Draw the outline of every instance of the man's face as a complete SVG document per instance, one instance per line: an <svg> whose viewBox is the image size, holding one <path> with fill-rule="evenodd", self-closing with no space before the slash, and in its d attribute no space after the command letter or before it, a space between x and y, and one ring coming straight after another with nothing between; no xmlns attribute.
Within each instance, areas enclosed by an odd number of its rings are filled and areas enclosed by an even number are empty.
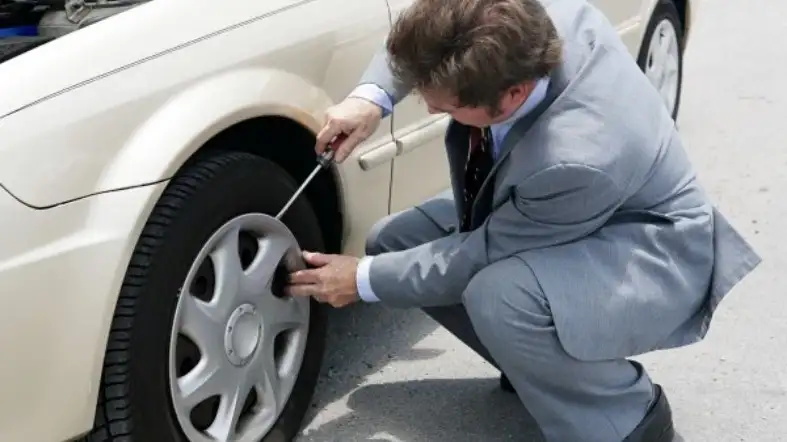
<svg viewBox="0 0 787 442"><path fill-rule="evenodd" d="M532 91L535 84L533 81L511 87L502 97L499 104L500 114L494 115L486 107L473 107L459 106L456 98L441 91L421 91L421 95L427 106L429 113L434 114L447 113L456 121L465 125L483 128L508 119L525 101Z"/></svg>

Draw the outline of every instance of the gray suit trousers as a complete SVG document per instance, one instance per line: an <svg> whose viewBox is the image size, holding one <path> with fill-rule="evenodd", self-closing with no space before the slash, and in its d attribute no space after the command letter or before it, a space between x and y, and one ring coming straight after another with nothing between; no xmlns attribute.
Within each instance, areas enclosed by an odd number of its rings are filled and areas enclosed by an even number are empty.
<svg viewBox="0 0 787 442"><path fill-rule="evenodd" d="M527 263L516 256L494 263L477 273L463 292L455 294L455 305L422 309L471 348L507 375L524 405L538 423L546 440L550 442L609 442L622 441L642 419L653 398L653 386L643 367L637 362L624 359L595 361L582 361L574 358L565 351L557 335L549 305L533 272ZM411 248L453 233L456 222L456 211L450 198L443 195L414 208L389 216L378 222L372 230L367 241L366 254L371 255Z"/></svg>

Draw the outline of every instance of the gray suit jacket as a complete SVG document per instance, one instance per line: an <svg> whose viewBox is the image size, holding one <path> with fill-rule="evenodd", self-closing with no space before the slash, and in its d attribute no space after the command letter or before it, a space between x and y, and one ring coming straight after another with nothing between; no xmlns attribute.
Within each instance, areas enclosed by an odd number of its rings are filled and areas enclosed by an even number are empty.
<svg viewBox="0 0 787 442"><path fill-rule="evenodd" d="M540 107L515 125L503 143L501 153L483 189L493 195L492 215L476 210L476 230L458 233L409 250L375 256L369 272L372 288L383 302L399 307L431 306L449 303L485 265L514 256L531 266L551 307L560 340L571 355L586 360L618 358L699 341L706 334L713 311L724 296L760 263L760 258L711 203L696 178L673 121L654 88L639 69L607 18L584 0L543 1L565 42L565 62L552 75L547 98ZM463 167L467 152L467 128L453 121L445 137L454 194L461 195ZM399 101L411 89L393 79L382 51L370 66L361 82L377 83ZM458 200L456 216L440 221L456 224L462 208Z"/></svg>

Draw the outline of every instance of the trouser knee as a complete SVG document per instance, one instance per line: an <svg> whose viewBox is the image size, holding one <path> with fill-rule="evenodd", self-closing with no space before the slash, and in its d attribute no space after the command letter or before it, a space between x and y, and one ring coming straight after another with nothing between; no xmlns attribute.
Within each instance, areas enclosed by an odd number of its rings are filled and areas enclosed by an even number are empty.
<svg viewBox="0 0 787 442"><path fill-rule="evenodd" d="M397 240L396 235L391 231L393 230L391 225L394 218L392 214L379 220L375 223L366 237L365 248L366 255L376 255L397 250Z"/></svg>
<svg viewBox="0 0 787 442"><path fill-rule="evenodd" d="M387 216L375 223L367 236L365 247L366 255L375 255L383 253L400 251L415 247L444 236L448 233L418 209L406 209L406 210Z"/></svg>
<svg viewBox="0 0 787 442"><path fill-rule="evenodd" d="M581 361L569 355L562 346L554 321L552 309L531 267L515 258L497 262L481 271L473 278L463 294L463 302L477 335L512 383L522 401L539 424L547 441L571 441L580 440L592 442L621 440L630 433L642 418L653 394L650 380L640 366L634 365L624 359L595 362Z"/></svg>
<svg viewBox="0 0 787 442"><path fill-rule="evenodd" d="M551 310L530 267L517 258L510 258L495 263L480 271L473 277L463 293L462 300L477 334L483 343L493 354L501 352L508 354L512 351L525 349L512 347L539 347L555 337L545 329L550 329L553 322ZM545 357L541 360L547 364L549 358Z"/></svg>

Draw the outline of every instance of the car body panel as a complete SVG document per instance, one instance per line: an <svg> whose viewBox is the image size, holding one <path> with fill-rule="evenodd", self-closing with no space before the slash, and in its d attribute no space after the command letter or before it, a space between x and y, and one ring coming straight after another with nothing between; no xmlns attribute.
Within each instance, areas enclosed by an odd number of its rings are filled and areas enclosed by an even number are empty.
<svg viewBox="0 0 787 442"><path fill-rule="evenodd" d="M297 8L284 9L261 20L238 20L232 31L215 34L192 43L171 48L163 44L148 52L167 54L129 63L126 59L105 65L106 73L97 80L80 83L63 93L49 93L50 97L0 119L0 128L4 141L0 147L0 183L21 200L35 207L48 207L91 194L110 191L168 179L207 139L233 124L255 116L284 115L316 133L322 123L325 109L345 96L352 89L372 55L381 46L390 24L385 0L376 0L360 3L349 18L342 10L342 0L300 2ZM390 163L363 171L357 159L376 146L391 143L390 118L384 119L377 131L336 171L346 189L357 189L358 195L344 200L345 226L359 232L369 228L376 219L388 213L388 188L390 181ZM124 30L129 24L115 28L115 21L126 22L132 10L54 41L10 62L23 60L12 69L0 72L0 79L9 71L12 78L29 77L28 89L52 86L34 72L67 70L73 63L88 64L79 38L93 31L102 31L101 39L120 47L128 36ZM138 8L148 12L134 16L140 33L151 33L161 24L152 11L161 5L161 14L173 14L168 2L151 2ZM363 235L347 239L348 248L363 252ZM60 47L61 54L53 60L50 48L70 42L71 46ZM98 74L99 70L75 77L64 85ZM170 45L195 36L190 34L182 38L170 38ZM102 52L95 46L92 57L102 58ZM17 127L36 127L35 131L19 131ZM239 0L235 3L259 4L251 0ZM216 29L228 26L225 18ZM106 45L104 52L111 52L112 45Z"/></svg>
<svg viewBox="0 0 787 442"><path fill-rule="evenodd" d="M655 0L648 0L641 2L613 0L589 0L589 2L604 11L610 22L616 27L622 40L629 50L634 56L638 53L646 23L656 2Z"/></svg>
<svg viewBox="0 0 787 442"><path fill-rule="evenodd" d="M325 108L345 98L384 39L390 24L385 0L354 1L350 14L345 0L234 0L222 3L221 13L202 13L182 19L184 9L212 10L217 6L206 0L153 1L35 49L0 66L0 82L23 85L0 96L0 244L0 293L7 305L0 315L0 351L6 356L0 370L0 441L50 442L69 439L91 429L107 337L124 273L143 225L166 184L180 166L212 136L240 121L266 115L286 116L316 134L323 122ZM449 187L443 140L448 117L428 114L416 95L407 97L354 154L334 171L340 180L345 228L344 252L361 256L365 235L374 222L388 213L409 207ZM639 1L639 15L621 9L619 28L628 47L635 55L656 0ZM412 0L386 0L395 14ZM618 1L596 0L606 4L615 17Z"/></svg>
<svg viewBox="0 0 787 442"><path fill-rule="evenodd" d="M0 117L80 85L97 80L111 73L154 58L166 56L176 50L221 33L230 32L240 25L261 20L295 7L304 6L318 0L274 0L259 2L236 0L222 5L220 14L193 14L186 20L182 20L182 13L190 8L197 8L207 11L216 6L207 1L172 0L165 2L150 2L133 8L118 15L52 41L37 49L34 57L18 57L0 65L0 77L12 84L28 84L28 86L4 92L0 105ZM113 44L123 43L122 50L117 50ZM179 19L177 26L173 26L173 19ZM48 69L41 66L42 61L46 62Z"/></svg>
<svg viewBox="0 0 787 442"><path fill-rule="evenodd" d="M133 247L144 223L148 201L158 199L165 183L97 196L43 211L29 208L0 189L0 244L0 292L4 305L0 312L0 353L4 355L0 370L0 441L48 442L69 440L92 427L108 331L128 260L128 250Z"/></svg>

